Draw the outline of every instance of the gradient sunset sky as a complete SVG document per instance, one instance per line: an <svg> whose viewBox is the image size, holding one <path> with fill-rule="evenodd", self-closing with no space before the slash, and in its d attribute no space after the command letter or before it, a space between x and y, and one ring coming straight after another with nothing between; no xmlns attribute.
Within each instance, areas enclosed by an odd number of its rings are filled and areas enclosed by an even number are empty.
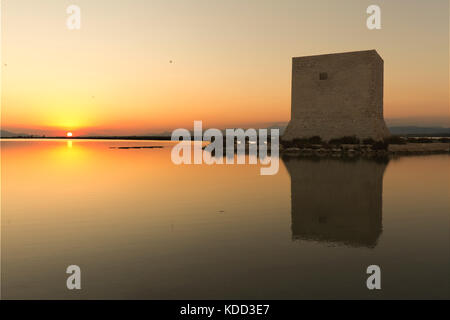
<svg viewBox="0 0 450 320"><path fill-rule="evenodd" d="M449 0L369 0L280 0L276 1L262 0L153 0L2 0L2 79L2 129L37 134L61 134L73 130L74 135L95 134L147 134L168 131L178 127L192 128L194 120L203 120L204 127L257 127L290 120L291 57L329 53L376 49L385 61L384 112L388 124L449 126ZM366 7L375 3L381 7L382 29L370 31L366 26ZM76 3L81 9L81 30L70 31L66 26L66 7Z"/></svg>

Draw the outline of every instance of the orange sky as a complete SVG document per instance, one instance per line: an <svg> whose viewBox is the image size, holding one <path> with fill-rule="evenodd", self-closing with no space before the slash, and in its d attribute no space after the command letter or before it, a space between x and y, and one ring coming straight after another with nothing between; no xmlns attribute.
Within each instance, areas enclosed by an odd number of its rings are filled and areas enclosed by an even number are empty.
<svg viewBox="0 0 450 320"><path fill-rule="evenodd" d="M2 129L18 132L49 134L62 134L72 130L75 135L90 134L144 134L168 131L180 127L192 128L193 120L203 120L204 126L224 128L288 121L290 117L290 95L291 57L296 56L359 50L376 49L385 61L385 116L390 124L449 125L449 5L447 0L420 1L416 0L376 1L382 9L382 30L369 31L366 27L366 8L374 1L356 0L279 1L259 0L240 1L160 0L155 1L139 0L128 1L110 0L39 0L4 0L2 4ZM76 3L81 9L81 30L69 31L66 26L66 7Z"/></svg>

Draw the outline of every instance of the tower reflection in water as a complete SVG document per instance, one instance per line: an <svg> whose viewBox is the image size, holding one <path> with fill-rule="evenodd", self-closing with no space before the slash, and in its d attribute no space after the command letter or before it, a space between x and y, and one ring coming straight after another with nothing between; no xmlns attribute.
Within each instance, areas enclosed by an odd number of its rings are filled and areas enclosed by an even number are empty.
<svg viewBox="0 0 450 320"><path fill-rule="evenodd" d="M293 240L307 240L323 242L333 245L342 245L354 247L365 247L374 248L382 232L382 190L383 176L388 160L373 160L359 159L355 160L331 159L311 159L282 157L291 178L291 198L292 236Z"/></svg>

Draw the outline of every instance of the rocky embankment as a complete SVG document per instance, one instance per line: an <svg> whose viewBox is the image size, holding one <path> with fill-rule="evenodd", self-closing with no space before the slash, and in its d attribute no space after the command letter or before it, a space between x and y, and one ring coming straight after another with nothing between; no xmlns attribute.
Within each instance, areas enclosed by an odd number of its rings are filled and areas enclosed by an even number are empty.
<svg viewBox="0 0 450 320"><path fill-rule="evenodd" d="M341 143L338 141L331 141L331 143L308 143L308 140L288 142L282 142L280 146L280 154L295 156L351 157L356 156L369 157L381 157L393 155L433 154L450 154L450 138L435 139L427 138L409 138L393 137L384 141L367 141L359 142L357 139L348 137L341 140L348 142L349 140L354 143Z"/></svg>
<svg viewBox="0 0 450 320"><path fill-rule="evenodd" d="M299 139L292 141L281 141L279 147L280 155L306 157L362 157L373 158L400 155L439 154L450 154L450 138L411 138L394 136L383 141L375 141L368 139L361 141L354 137L345 137L324 142L318 137L314 137L307 139ZM249 142L246 140L245 149L247 154L249 150ZM267 152L270 154L271 148L269 141ZM234 144L234 151L238 150L236 141ZM224 142L224 151L227 145Z"/></svg>
<svg viewBox="0 0 450 320"><path fill-rule="evenodd" d="M409 143L402 145L389 145L388 149L389 153L396 154L421 154L446 153L450 153L450 143L441 143L436 142L432 143Z"/></svg>
<svg viewBox="0 0 450 320"><path fill-rule="evenodd" d="M280 146L280 153L288 155L309 156L330 156L334 157L347 156L363 156L372 157L393 155L426 154L450 153L450 143L425 143L423 144L409 143L401 145L388 145L386 149L373 149L371 145L362 145L346 144L338 146L334 146L312 145L308 147L286 147Z"/></svg>

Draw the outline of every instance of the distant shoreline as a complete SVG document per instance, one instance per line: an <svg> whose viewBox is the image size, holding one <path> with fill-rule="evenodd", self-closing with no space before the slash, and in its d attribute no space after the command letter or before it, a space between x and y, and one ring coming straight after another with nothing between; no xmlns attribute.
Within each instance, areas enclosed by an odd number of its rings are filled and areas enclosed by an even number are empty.
<svg viewBox="0 0 450 320"><path fill-rule="evenodd" d="M60 137L54 136L56 137L38 136L17 136L13 137L0 137L0 139L6 139L4 140L13 139L46 139L53 140L57 139L70 140L171 140L171 136L94 136L72 137L66 137L62 136Z"/></svg>

